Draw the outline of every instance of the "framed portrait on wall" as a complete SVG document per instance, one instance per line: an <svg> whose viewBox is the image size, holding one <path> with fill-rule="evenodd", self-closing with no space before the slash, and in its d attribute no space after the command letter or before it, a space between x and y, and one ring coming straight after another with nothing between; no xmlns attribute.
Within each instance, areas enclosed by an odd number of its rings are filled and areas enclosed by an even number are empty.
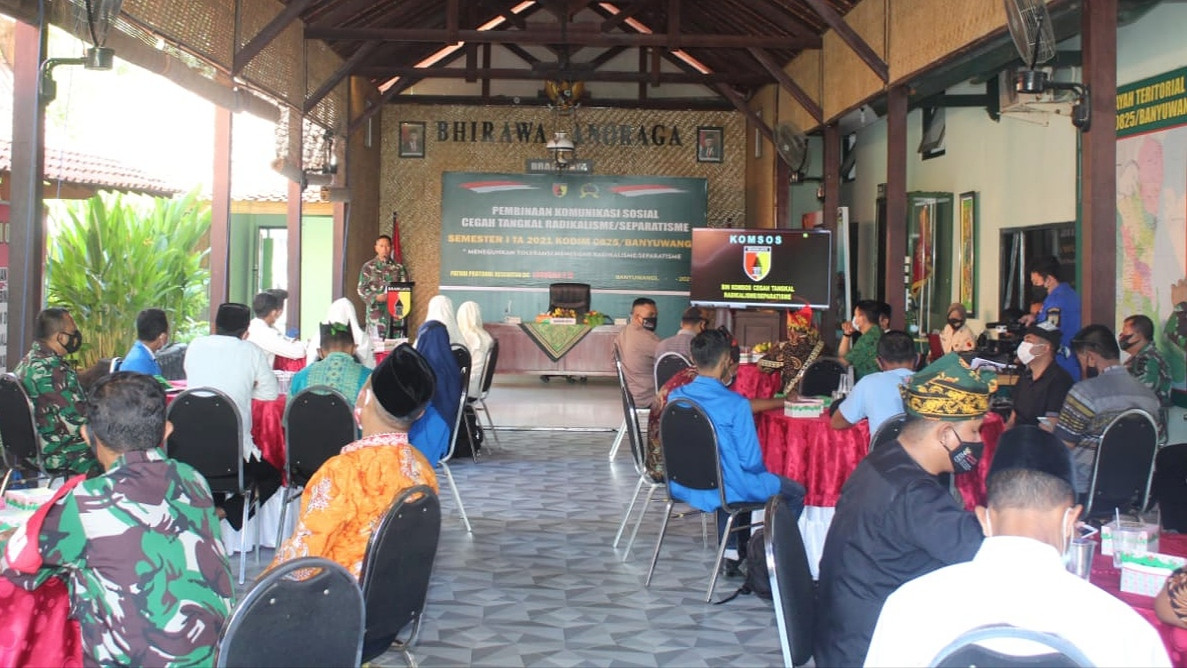
<svg viewBox="0 0 1187 668"><path fill-rule="evenodd" d="M708 127L702 126L697 128L697 140L696 147L697 162L721 163L723 154L723 127Z"/></svg>
<svg viewBox="0 0 1187 668"><path fill-rule="evenodd" d="M398 156L402 158L425 158L425 122L401 121L399 125L399 143Z"/></svg>
<svg viewBox="0 0 1187 668"><path fill-rule="evenodd" d="M958 301L965 307L970 317L974 317L975 305L976 272L975 255L978 209L978 194L974 191L959 194L959 227L958 231L959 247L959 274Z"/></svg>

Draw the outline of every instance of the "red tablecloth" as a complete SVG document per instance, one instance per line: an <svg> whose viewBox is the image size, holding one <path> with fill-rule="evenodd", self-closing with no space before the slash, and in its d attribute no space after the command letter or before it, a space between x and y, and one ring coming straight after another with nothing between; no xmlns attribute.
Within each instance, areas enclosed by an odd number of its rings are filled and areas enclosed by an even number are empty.
<svg viewBox="0 0 1187 668"><path fill-rule="evenodd" d="M390 351L381 350L374 353L374 357L377 367L390 353Z"/></svg>
<svg viewBox="0 0 1187 668"><path fill-rule="evenodd" d="M274 358L273 369L279 371L285 371L294 372L299 371L306 366L306 358L297 359L293 358L288 358L278 355Z"/></svg>
<svg viewBox="0 0 1187 668"><path fill-rule="evenodd" d="M758 365L753 363L744 363L739 365L737 376L731 388L736 392L749 399L774 397L781 389L781 375L778 371L771 373L764 373L760 371Z"/></svg>
<svg viewBox="0 0 1187 668"><path fill-rule="evenodd" d="M1112 557L1101 555L1099 543L1093 560L1090 581L1094 584L1128 604L1152 625L1160 633L1173 665L1178 666L1187 666L1187 630L1172 626L1161 622L1154 611L1154 598L1141 595L1120 591L1120 570L1113 567ZM1160 537L1159 552L1179 556L1187 556L1187 535L1162 533Z"/></svg>
<svg viewBox="0 0 1187 668"><path fill-rule="evenodd" d="M779 409L758 414L756 421L766 469L804 483L807 490L805 505L835 507L844 483L868 452L869 438L868 423L864 420L853 427L843 430L832 430L830 416L824 415L817 418L788 418ZM965 500L966 508L970 510L976 505L983 505L985 501L985 480L998 439L1004 428L1001 418L993 413L987 415L981 430L982 439L985 444L983 456L975 474L956 476L956 485Z"/></svg>
<svg viewBox="0 0 1187 668"><path fill-rule="evenodd" d="M276 399L269 401L253 399L251 409L252 426L251 433L253 441L262 452L264 460L279 470L284 471L285 455L285 436L283 426L283 419L286 402L286 395L280 395Z"/></svg>
<svg viewBox="0 0 1187 668"><path fill-rule="evenodd" d="M0 666L82 666L82 655L79 625L77 621L69 619L70 603L67 585L57 578L51 578L34 591L27 591L17 586L6 578L0 577L0 646Z"/></svg>

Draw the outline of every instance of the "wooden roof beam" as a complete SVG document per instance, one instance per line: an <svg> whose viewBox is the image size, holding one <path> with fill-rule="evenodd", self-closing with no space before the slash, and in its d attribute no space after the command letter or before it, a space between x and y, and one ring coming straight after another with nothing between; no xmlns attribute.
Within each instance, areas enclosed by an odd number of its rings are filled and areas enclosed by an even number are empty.
<svg viewBox="0 0 1187 668"><path fill-rule="evenodd" d="M808 95L774 60L771 56L761 49L752 48L748 51L775 79L809 114L818 123L823 123L823 115L821 106Z"/></svg>
<svg viewBox="0 0 1187 668"><path fill-rule="evenodd" d="M779 35L705 34L689 34L671 35L664 33L606 33L584 28L587 24L574 24L563 37L558 28L531 28L527 30L458 30L455 36L445 29L407 28L342 28L319 24L305 27L306 39L319 39L327 41L381 41L428 42L450 44L460 41L482 43L555 44L602 47L623 46L632 47L655 46L671 48L760 48L797 50L805 47L805 40Z"/></svg>
<svg viewBox="0 0 1187 668"><path fill-rule="evenodd" d="M747 105L746 101L727 83L722 82L716 84L716 88L725 98L731 102L736 109L745 115L748 119L772 145L776 145L776 141L772 130L758 114Z"/></svg>
<svg viewBox="0 0 1187 668"><path fill-rule="evenodd" d="M377 42L368 42L355 51L346 61L311 94L304 101L302 107L302 113L307 116L324 97L330 93L337 85L373 54L377 50L381 43Z"/></svg>
<svg viewBox="0 0 1187 668"><path fill-rule="evenodd" d="M318 0L292 0L281 11L240 49L233 55L232 70L232 76L238 76L250 62L281 34L292 22L296 20L305 9Z"/></svg>
<svg viewBox="0 0 1187 668"><path fill-rule="evenodd" d="M853 30L826 0L804 0L841 38L871 70L875 72L884 83L888 82L889 76L888 65L877 54L862 37Z"/></svg>
<svg viewBox="0 0 1187 668"><path fill-rule="evenodd" d="M495 68L487 70L470 70L466 68L445 68L439 67L421 68L406 66L399 67L377 66L357 68L356 75L378 79L388 79L394 77L415 77L419 79L464 79L474 77L485 77L495 80L547 80L570 74L558 65L535 67L531 69ZM662 83L697 84L711 86L716 83L728 81L740 85L760 86L772 83L771 78L764 74L713 73L709 74L678 72L660 72L657 79ZM596 70L580 73L580 79L587 82L618 82L633 83L654 81L657 75L653 72Z"/></svg>

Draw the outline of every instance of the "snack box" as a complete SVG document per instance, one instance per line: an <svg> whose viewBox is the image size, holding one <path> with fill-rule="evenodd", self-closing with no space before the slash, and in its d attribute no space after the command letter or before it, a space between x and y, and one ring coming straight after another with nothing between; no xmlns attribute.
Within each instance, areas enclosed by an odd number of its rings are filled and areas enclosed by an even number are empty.
<svg viewBox="0 0 1187 668"><path fill-rule="evenodd" d="M785 401L784 412L786 417L797 418L815 418L824 413L828 406L823 399L807 398Z"/></svg>
<svg viewBox="0 0 1187 668"><path fill-rule="evenodd" d="M31 488L27 489L7 490L4 495L6 509L32 511L49 501L55 493L51 488Z"/></svg>
<svg viewBox="0 0 1187 668"><path fill-rule="evenodd" d="M1117 521L1115 520L1103 525L1102 525L1100 534L1102 555L1110 557L1113 553L1113 534L1116 529ZM1159 548L1159 539L1160 529L1157 524L1145 524L1142 532L1145 542L1145 552L1157 553Z"/></svg>
<svg viewBox="0 0 1187 668"><path fill-rule="evenodd" d="M1151 553L1143 555L1122 554L1120 591L1153 597L1160 591L1169 575L1178 568L1187 564L1187 558L1157 553Z"/></svg>

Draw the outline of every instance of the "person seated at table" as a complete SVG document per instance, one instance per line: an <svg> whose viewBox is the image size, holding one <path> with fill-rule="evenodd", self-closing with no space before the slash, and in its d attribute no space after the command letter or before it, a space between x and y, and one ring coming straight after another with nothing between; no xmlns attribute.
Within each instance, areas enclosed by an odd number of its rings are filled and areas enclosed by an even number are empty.
<svg viewBox="0 0 1187 668"><path fill-rule="evenodd" d="M426 312L426 321L437 321L444 325L449 335L449 344L455 344L464 345L464 339L458 326L455 309L452 300L444 295L436 295L430 299Z"/></svg>
<svg viewBox="0 0 1187 668"><path fill-rule="evenodd" d="M216 334L197 338L188 346L184 363L188 388L214 388L228 395L238 410L241 423L241 453L246 463L245 467L256 480L261 504L280 487L280 471L263 459L263 455L252 439L252 400L273 401L279 396L278 382L265 353L261 348L245 341L252 311L244 304L224 303L219 306L215 319ZM241 529L243 497L236 495L224 500L217 500L220 510L234 529Z"/></svg>
<svg viewBox="0 0 1187 668"><path fill-rule="evenodd" d="M867 418L871 438L885 420L903 412L903 403L900 389L909 379L914 372L918 359L914 341L904 331L892 330L886 332L879 338L877 350L878 354L877 361L881 371L864 377L857 383L832 416L830 425L835 429L846 429Z"/></svg>
<svg viewBox="0 0 1187 668"><path fill-rule="evenodd" d="M656 346L654 355L657 360L663 355L669 352L675 352L691 362L690 344L693 337L705 330L707 321L699 308L690 306L682 313L680 329L673 336L660 340Z"/></svg>
<svg viewBox="0 0 1187 668"><path fill-rule="evenodd" d="M815 661L820 666L853 666L862 664L883 602L900 584L941 567L973 558L983 539L975 516L957 504L940 478L943 473L965 474L976 470L983 447L979 430L997 382L991 375L972 370L955 354L948 354L913 375L904 390L904 409L908 417L897 440L879 447L861 461L844 485L824 545L819 578Z"/></svg>
<svg viewBox="0 0 1187 668"><path fill-rule="evenodd" d="M1075 504L1073 473L1069 452L1054 436L1032 425L1005 432L997 445L987 483L987 507L974 510L985 537L972 561L947 566L905 583L885 600L865 660L865 666L926 666L955 638L978 627L1000 624L1057 635L1073 644L1097 666L1167 666L1171 664L1160 636L1131 606L1066 569L1062 559L1068 552L1082 507ZM1009 652L1009 648L986 643L989 648Z"/></svg>
<svg viewBox="0 0 1187 668"><path fill-rule="evenodd" d="M1016 383L1012 393L1013 407L1011 416L1007 424L1007 429L1017 425L1038 425L1038 418L1056 416L1062 407L1068 392L1074 383L1073 379L1062 367L1055 363L1056 352L1062 339L1062 332L1045 323L1031 326L1026 329L1016 351L1016 356L1025 366Z"/></svg>
<svg viewBox="0 0 1187 668"><path fill-rule="evenodd" d="M658 321L658 311L654 300L643 297L633 300L630 320L616 338L615 343L619 352L628 390L631 394L637 408L651 404L656 392L654 377L654 368L659 338L654 332Z"/></svg>
<svg viewBox="0 0 1187 668"><path fill-rule="evenodd" d="M803 509L806 490L801 483L767 471L764 464L750 403L747 399L727 388L737 365L731 354L731 337L720 330L709 330L695 336L691 343L691 352L698 376L690 383L672 390L668 397L669 401L685 398L691 400L703 409L715 428L721 457L721 474L727 502L763 501L776 494L781 494L798 519ZM670 487L673 497L705 512L718 511L718 539L723 535L728 515L720 510L721 496L718 490L691 490L672 480ZM739 562L745 557L744 538L735 533L728 538L736 542ZM736 571L738 565L726 563L726 571Z"/></svg>
<svg viewBox="0 0 1187 668"><path fill-rule="evenodd" d="M412 486L426 485L438 492L438 482L431 463L410 443L409 428L423 412L433 396L434 375L426 359L407 344L401 344L377 366L365 385L356 407L363 438L343 447L339 454L326 461L305 486L301 503L301 512L293 533L278 550L272 567L293 559L311 556L328 558L347 568L358 579L371 531L397 496Z"/></svg>
<svg viewBox="0 0 1187 668"><path fill-rule="evenodd" d="M825 345L813 323L813 313L810 306L806 305L798 310L788 312L786 318L787 340L774 345L757 363L761 372L768 373L780 370L782 382L782 393L786 395L793 393L806 368L825 352Z"/></svg>
<svg viewBox="0 0 1187 668"><path fill-rule="evenodd" d="M31 590L55 575L68 582L73 618L78 619L84 662L91 665L212 665L222 625L232 611L234 595L230 568L220 538L211 494L204 478L189 465L166 458L159 448L173 427L166 422L164 390L156 380L143 374L119 372L97 382L88 404L89 423L81 428L106 473L90 480L72 479L59 493L59 498L3 542L2 574Z"/></svg>
<svg viewBox="0 0 1187 668"><path fill-rule="evenodd" d="M854 368L855 380L859 380L864 376L879 371L877 364L877 342L883 331L878 325L878 302L871 300L860 300L855 306L852 320L841 324L845 336L839 345L838 354L840 361L846 365ZM860 334L856 342L852 342L856 334Z"/></svg>
<svg viewBox="0 0 1187 668"><path fill-rule="evenodd" d="M1142 409L1158 421L1160 403L1154 392L1130 375L1120 361L1118 344L1110 329L1104 325L1094 324L1081 329L1071 340L1072 351L1082 367L1084 380L1075 383L1071 388L1059 413L1054 433L1072 449L1072 458L1075 466L1077 495L1087 493L1098 445L1105 429L1114 417L1127 409ZM1166 425L1159 425L1159 433L1163 432Z"/></svg>
<svg viewBox="0 0 1187 668"><path fill-rule="evenodd" d="M486 364L488 355L493 344L493 338L483 327L481 312L479 305L473 301L468 301L461 304L458 309L457 316L458 325L464 344L471 353L471 376L467 394L472 401L481 395L484 376L486 372Z"/></svg>
<svg viewBox="0 0 1187 668"><path fill-rule="evenodd" d="M458 364L450 348L452 338L445 320L453 323L452 303L447 296L437 295L430 300L426 320L418 329L415 342L415 349L426 358L436 377L436 382L432 405L451 430L456 423L457 414L460 406L462 380Z"/></svg>
<svg viewBox="0 0 1187 668"><path fill-rule="evenodd" d="M291 379L288 397L290 403L295 396L308 387L320 385L326 385L336 390L349 400L357 397L371 371L360 363L355 356L356 348L349 324L325 323L319 325L319 360L295 373Z"/></svg>
<svg viewBox="0 0 1187 668"><path fill-rule="evenodd" d="M376 364L374 348L371 339L359 324L353 304L347 298L341 298L331 303L326 313L325 322L343 324L349 326L356 349L354 355L361 364L369 369L373 369ZM306 364L311 365L319 359L320 333L320 327L318 334L312 338L307 346Z"/></svg>
<svg viewBox="0 0 1187 668"><path fill-rule="evenodd" d="M1139 314L1127 317L1118 336L1118 343L1123 355L1127 356L1124 365L1130 374L1152 390L1159 399L1162 406L1168 408L1171 404L1171 376L1168 362L1158 350L1153 341L1154 333L1153 323L1149 317Z"/></svg>
<svg viewBox="0 0 1187 668"><path fill-rule="evenodd" d="M1187 629L1187 567L1180 567L1169 576L1154 600L1154 609L1159 620L1167 624Z"/></svg>
<svg viewBox="0 0 1187 668"><path fill-rule="evenodd" d="M273 365L277 356L291 360L304 360L307 352L304 343L287 337L275 327L283 311L284 301L272 289L258 294L253 298L252 307L255 317L250 321L246 340L262 349L267 355L268 365Z"/></svg>
<svg viewBox="0 0 1187 668"><path fill-rule="evenodd" d="M33 345L14 370L33 405L33 417L42 446L43 462L46 470L98 475L102 470L80 432L80 428L85 422L85 393L80 384L77 372L66 357L75 353L81 348L83 337L67 309L54 307L41 311L36 318Z"/></svg>
<svg viewBox="0 0 1187 668"><path fill-rule="evenodd" d="M162 376L162 371L155 358L156 353L169 343L169 328L166 314L162 309L151 308L140 311L136 318L137 339L120 364L117 370L135 372L153 376Z"/></svg>
<svg viewBox="0 0 1187 668"><path fill-rule="evenodd" d="M940 342L943 353L972 351L976 346L976 337L971 329L967 324L967 311L961 302L954 302L949 307L947 314L947 322L940 333Z"/></svg>

